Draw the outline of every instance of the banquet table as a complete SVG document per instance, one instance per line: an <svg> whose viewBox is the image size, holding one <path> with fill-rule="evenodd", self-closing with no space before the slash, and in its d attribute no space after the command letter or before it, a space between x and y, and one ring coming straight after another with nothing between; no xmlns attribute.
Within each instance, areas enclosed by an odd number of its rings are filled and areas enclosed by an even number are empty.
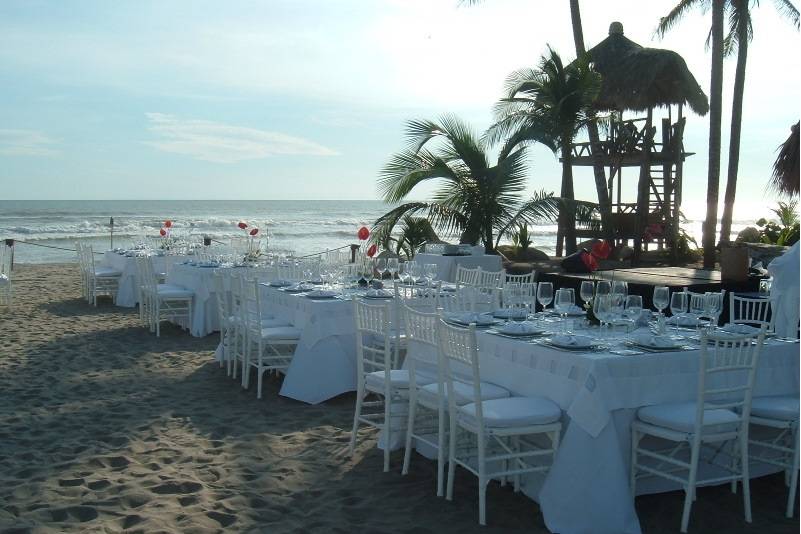
<svg viewBox="0 0 801 534"><path fill-rule="evenodd" d="M356 389L356 356L355 331L352 301L341 299L314 300L302 294L292 294L262 283L263 311L292 324L301 331L300 339L280 390L280 395L311 404L316 404Z"/></svg>
<svg viewBox="0 0 801 534"><path fill-rule="evenodd" d="M694 400L697 392L699 350L640 354L621 356L605 352L565 352L534 343L478 332L482 380L503 386L517 396L534 395L545 396L558 404L563 410L563 436L555 461L547 476L535 475L525 477L523 492L539 502L547 526L551 531L566 534L640 534L640 527L629 488L630 428L638 407L662 403ZM799 344L774 341L765 346L760 358L754 395L799 395ZM677 489L671 482L645 479L637 484L638 495ZM764 474L770 470L752 468L752 477ZM427 351L419 345L410 344L409 351ZM423 358L433 356L419 353Z"/></svg>
<svg viewBox="0 0 801 534"><path fill-rule="evenodd" d="M420 253L413 258L419 264L437 264L437 279L454 283L458 266L471 269L479 267L486 271L500 271L502 267L501 257L497 255L446 256L440 254Z"/></svg>
<svg viewBox="0 0 801 534"><path fill-rule="evenodd" d="M126 307L136 307L138 300L138 277L135 257L123 254L113 251L104 251L104 263L122 273L119 283L117 294L115 301L117 306ZM180 255L158 256L154 255L150 257L155 273L161 273L168 272L174 264L185 260L186 256Z"/></svg>

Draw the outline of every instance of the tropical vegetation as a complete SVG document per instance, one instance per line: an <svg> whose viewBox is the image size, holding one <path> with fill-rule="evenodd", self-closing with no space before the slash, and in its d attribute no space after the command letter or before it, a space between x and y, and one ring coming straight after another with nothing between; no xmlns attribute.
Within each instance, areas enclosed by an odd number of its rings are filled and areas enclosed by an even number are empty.
<svg viewBox="0 0 801 534"><path fill-rule="evenodd" d="M517 145L501 151L494 164L491 164L486 143L462 121L451 115L445 115L437 121L415 120L407 122L406 133L409 148L394 155L380 173L379 190L385 202L399 205L380 217L375 223L373 232L379 237L392 235L396 225L407 217L424 215L434 228L448 235L458 234L460 243L483 243L486 253L493 253L501 238L512 228L519 224L554 220L561 204L560 199L549 193L539 192L524 201L521 196L526 184L525 146ZM432 182L439 185L428 201L409 201L408 197L422 184Z"/></svg>
<svg viewBox="0 0 801 534"><path fill-rule="evenodd" d="M562 167L561 198L570 201L574 200L571 145L577 135L593 121L592 104L600 88L600 76L591 69L586 54L566 66L558 53L549 47L547 52L541 59L537 69L521 69L511 74L506 81L506 96L495 105L496 121L487 132L486 139L491 143L502 143L501 154L505 154L529 143L538 142L561 154ZM563 232L566 252L570 254L576 251L575 219L574 204L567 202L559 213L559 228ZM563 245L557 240L557 255L561 255Z"/></svg>

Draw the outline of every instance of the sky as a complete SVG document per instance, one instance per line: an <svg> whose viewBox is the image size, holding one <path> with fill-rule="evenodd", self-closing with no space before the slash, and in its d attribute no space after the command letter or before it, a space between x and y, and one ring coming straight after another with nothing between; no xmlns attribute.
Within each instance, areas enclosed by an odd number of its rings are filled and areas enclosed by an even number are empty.
<svg viewBox="0 0 801 534"><path fill-rule="evenodd" d="M0 195L8 199L378 199L376 180L382 166L405 145L404 122L455 113L480 133L492 123L492 106L502 94L505 77L516 69L535 66L549 44L567 60L575 57L568 0L490 0L468 7L455 0L318 0L206 1L4 0L0 7ZM799 33L777 15L773 2L763 1L754 13L754 38L749 51L736 218L748 218L776 200L764 190L777 149L800 114ZM704 45L712 14L695 11L662 40L654 37L655 26L676 0L582 0L581 7L587 48L606 38L610 21L622 21L626 36L642 45L673 49L682 55L703 89L708 93L710 54ZM689 116L686 132L685 149L698 153L685 163L684 208L690 217L702 212L706 192L708 117ZM547 147L533 147L529 152L529 190L559 191L559 161ZM721 198L724 187L734 59L730 58L725 69ZM589 200L596 198L592 173L576 173L576 196ZM424 199L428 188L414 195Z"/></svg>

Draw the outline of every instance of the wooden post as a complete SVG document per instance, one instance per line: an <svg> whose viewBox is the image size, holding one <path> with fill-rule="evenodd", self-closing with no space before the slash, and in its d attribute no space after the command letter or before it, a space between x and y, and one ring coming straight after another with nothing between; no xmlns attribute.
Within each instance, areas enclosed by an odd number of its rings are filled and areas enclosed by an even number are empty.
<svg viewBox="0 0 801 534"><path fill-rule="evenodd" d="M113 249L113 242L114 222L114 218L110 216L110 249L114 250Z"/></svg>
<svg viewBox="0 0 801 534"><path fill-rule="evenodd" d="M356 252L360 249L360 245L358 244L352 244L350 245L351 253L351 259L350 263L355 263L356 261Z"/></svg>
<svg viewBox="0 0 801 534"><path fill-rule="evenodd" d="M682 190L683 168L684 153L683 140L683 104L679 103L678 108L677 129L678 135L674 141L676 152L676 168L674 188L674 197L672 205L671 238L673 243L671 250L671 265L678 265L678 253L677 242L679 233L680 217L680 208L682 200Z"/></svg>
<svg viewBox="0 0 801 534"><path fill-rule="evenodd" d="M650 168L652 140L649 134L652 126L652 108L648 108L642 144L642 155L638 185L637 208L636 218L637 222L636 227L636 233L634 241L634 253L633 262L635 265L639 263L642 251L642 237L647 225L648 218L649 204Z"/></svg>
<svg viewBox="0 0 801 534"><path fill-rule="evenodd" d="M672 171L674 159L674 148L672 145L672 126L670 118L663 118L661 122L662 132L662 156L664 161L662 169L663 179L663 196L661 210L662 219L665 223L664 228L665 232L659 241L661 249L665 240L671 233L670 227L672 223L671 218L672 193L673 189Z"/></svg>

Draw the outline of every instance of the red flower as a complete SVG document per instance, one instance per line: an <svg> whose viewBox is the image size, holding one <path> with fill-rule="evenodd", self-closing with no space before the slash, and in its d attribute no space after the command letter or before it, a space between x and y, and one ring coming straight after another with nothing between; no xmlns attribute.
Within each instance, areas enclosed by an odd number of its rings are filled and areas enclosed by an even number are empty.
<svg viewBox="0 0 801 534"><path fill-rule="evenodd" d="M369 228L362 226L358 231L357 235L358 239L363 241L364 240L368 239L370 233L368 229Z"/></svg>
<svg viewBox="0 0 801 534"><path fill-rule="evenodd" d="M374 244L370 246L367 251L367 257L368 255L371 259L376 254L377 250L377 246L378 245Z"/></svg>
<svg viewBox="0 0 801 534"><path fill-rule="evenodd" d="M164 223L164 227L167 228L171 228L172 224L172 221L170 220L166 220Z"/></svg>
<svg viewBox="0 0 801 534"><path fill-rule="evenodd" d="M588 270L592 272L598 269L598 264L593 255L585 252L580 253L580 258Z"/></svg>
<svg viewBox="0 0 801 534"><path fill-rule="evenodd" d="M161 228L159 232L162 237L163 237L167 235L167 230L165 228Z"/></svg>
<svg viewBox="0 0 801 534"><path fill-rule="evenodd" d="M592 247L591 252L594 257L600 259L607 259L611 252L611 248L608 242L604 241L598 242L600 243L595 243Z"/></svg>
<svg viewBox="0 0 801 534"><path fill-rule="evenodd" d="M247 224L245 221L239 221L239 222L237 226L241 229L246 229L248 225Z"/></svg>
<svg viewBox="0 0 801 534"><path fill-rule="evenodd" d="M259 229L258 228L254 228L250 230L249 234L250 236L254 236L258 234L259 233Z"/></svg>

